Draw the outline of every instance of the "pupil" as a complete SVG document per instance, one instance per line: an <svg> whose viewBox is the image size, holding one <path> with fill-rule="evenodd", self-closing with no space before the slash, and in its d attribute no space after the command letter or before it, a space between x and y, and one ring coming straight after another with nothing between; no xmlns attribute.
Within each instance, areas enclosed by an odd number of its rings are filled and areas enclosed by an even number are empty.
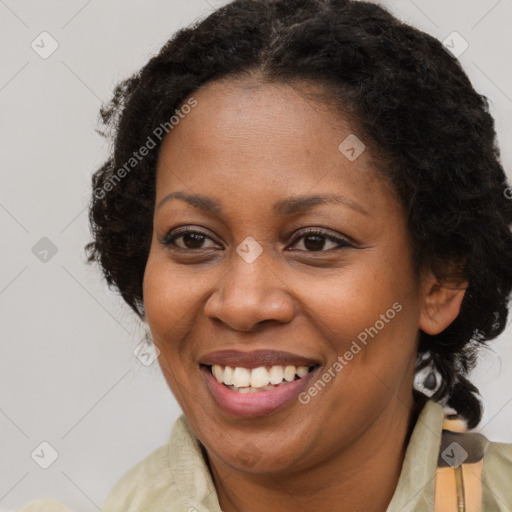
<svg viewBox="0 0 512 512"><path fill-rule="evenodd" d="M187 248L200 248L204 240L204 236L199 234L193 233L188 233L183 236L183 241ZM192 242L192 246L187 242ZM195 243L196 245L193 244Z"/></svg>
<svg viewBox="0 0 512 512"><path fill-rule="evenodd" d="M324 238L321 236L315 235L311 235L306 237L304 243L307 249L315 251L316 250L320 250L323 248L325 241L324 243ZM313 244L308 243L308 240L314 240Z"/></svg>

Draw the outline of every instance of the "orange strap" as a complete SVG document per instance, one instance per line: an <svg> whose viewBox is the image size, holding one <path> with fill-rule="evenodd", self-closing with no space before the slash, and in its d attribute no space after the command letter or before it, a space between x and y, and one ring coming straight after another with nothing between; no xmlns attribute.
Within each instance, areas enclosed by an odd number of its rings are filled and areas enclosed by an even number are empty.
<svg viewBox="0 0 512 512"><path fill-rule="evenodd" d="M450 466L446 467L438 467L436 472L435 493L435 512L482 512L482 479L483 459L474 463L465 463L455 468Z"/></svg>

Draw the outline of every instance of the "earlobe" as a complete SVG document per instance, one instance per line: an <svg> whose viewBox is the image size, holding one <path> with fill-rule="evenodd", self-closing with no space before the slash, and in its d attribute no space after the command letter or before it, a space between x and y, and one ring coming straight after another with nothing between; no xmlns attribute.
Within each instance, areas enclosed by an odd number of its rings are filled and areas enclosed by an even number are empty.
<svg viewBox="0 0 512 512"><path fill-rule="evenodd" d="M462 302L467 286L467 282L458 283L448 282L442 285L434 276L430 276L425 283L422 308L421 308L419 328L428 334L433 335L438 334L448 327L456 318L459 314Z"/></svg>

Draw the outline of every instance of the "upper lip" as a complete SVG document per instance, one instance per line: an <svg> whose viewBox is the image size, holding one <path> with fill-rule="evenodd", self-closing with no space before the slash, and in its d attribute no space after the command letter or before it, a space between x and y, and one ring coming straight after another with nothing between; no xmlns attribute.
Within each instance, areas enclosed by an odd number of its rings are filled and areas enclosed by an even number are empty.
<svg viewBox="0 0 512 512"><path fill-rule="evenodd" d="M306 357L288 352L272 350L256 350L247 352L231 349L212 352L200 358L200 364L211 365L217 364L233 367L256 368L261 366L284 365L304 366L319 365L319 361Z"/></svg>

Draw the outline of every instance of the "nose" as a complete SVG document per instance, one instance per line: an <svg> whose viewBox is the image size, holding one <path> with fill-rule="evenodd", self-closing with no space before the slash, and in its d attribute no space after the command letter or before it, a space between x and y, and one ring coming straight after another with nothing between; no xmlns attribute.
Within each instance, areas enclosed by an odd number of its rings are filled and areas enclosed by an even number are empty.
<svg viewBox="0 0 512 512"><path fill-rule="evenodd" d="M205 306L205 313L208 318L218 320L233 330L247 332L255 330L265 322L270 323L285 323L290 322L294 315L295 310L294 301L286 284L277 276L277 271L273 269L267 256L264 251L257 259L249 263L234 252L229 263L229 268L217 283L215 291L209 297Z"/></svg>

